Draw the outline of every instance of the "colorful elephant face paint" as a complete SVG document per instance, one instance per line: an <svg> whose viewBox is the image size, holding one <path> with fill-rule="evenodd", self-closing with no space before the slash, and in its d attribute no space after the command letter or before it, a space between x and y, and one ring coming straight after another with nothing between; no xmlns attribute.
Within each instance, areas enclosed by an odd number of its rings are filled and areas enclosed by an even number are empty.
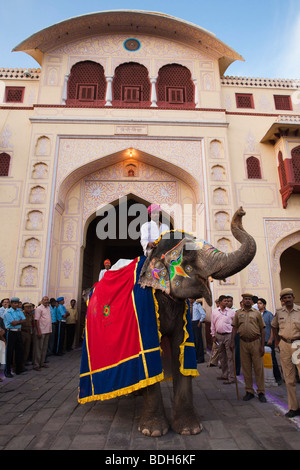
<svg viewBox="0 0 300 470"><path fill-rule="evenodd" d="M174 280L173 279L176 275L178 276L189 277L188 275L181 265L182 261L182 257L183 251L182 249L179 256L178 257L178 253L175 249L174 252L171 253L171 256L177 256L177 259L175 259L171 260L170 265L170 269L169 267L170 273L170 281Z"/></svg>
<svg viewBox="0 0 300 470"><path fill-rule="evenodd" d="M199 249L212 250L213 252L214 253L220 253L220 251L216 248L214 247L209 243L202 239L197 239L194 241L196 248L197 249L201 250Z"/></svg>

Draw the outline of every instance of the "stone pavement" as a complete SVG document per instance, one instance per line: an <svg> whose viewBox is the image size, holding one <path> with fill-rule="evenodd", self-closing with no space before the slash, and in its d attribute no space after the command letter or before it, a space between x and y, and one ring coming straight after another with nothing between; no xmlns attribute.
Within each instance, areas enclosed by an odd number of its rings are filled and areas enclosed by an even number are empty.
<svg viewBox="0 0 300 470"><path fill-rule="evenodd" d="M198 410L203 426L203 432L195 436L180 436L171 431L161 438L152 438L144 436L136 430L142 405L142 397L133 395L102 402L98 401L80 405L77 401L77 392L81 353L80 349L66 353L61 357L49 357L49 368L38 372L32 370L10 379L5 378L0 385L0 450L85 450L122 451L145 450L160 452L167 450L194 453L198 450L300 450L300 417L289 419L283 416L287 409L287 399L285 385L267 388L266 396L269 402L261 404L257 398L243 403L244 387L242 377L238 377L239 401L237 397L235 384L225 385L215 378L220 374L220 368L208 368L206 363L198 365L200 376L193 379L194 391L194 402ZM167 415L171 416L172 390L172 382L164 382L162 388ZM296 383L297 393L300 398L300 384Z"/></svg>

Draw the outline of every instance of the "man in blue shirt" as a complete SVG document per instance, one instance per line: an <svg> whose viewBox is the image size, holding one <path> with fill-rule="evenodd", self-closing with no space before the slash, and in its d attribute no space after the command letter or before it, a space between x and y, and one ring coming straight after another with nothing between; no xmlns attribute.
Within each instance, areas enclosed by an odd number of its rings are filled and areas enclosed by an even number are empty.
<svg viewBox="0 0 300 470"><path fill-rule="evenodd" d="M64 341L65 337L66 319L69 314L65 306L64 305L64 297L59 297L57 300L58 304L56 312L57 315L58 325L57 343L56 354L60 356L63 354Z"/></svg>
<svg viewBox="0 0 300 470"><path fill-rule="evenodd" d="M194 338L196 355L197 363L204 363L204 350L202 334L202 324L205 320L206 314L200 302L193 299L189 299L190 306L191 312L192 326Z"/></svg>
<svg viewBox="0 0 300 470"><path fill-rule="evenodd" d="M21 328L22 324L26 322L26 318L22 311L18 308L19 304L19 298L13 297L10 302L11 306L5 313L3 318L6 331L7 329L6 344L6 355L5 376L9 378L13 377L11 370L13 358L15 352L16 374L23 373L23 358L24 350L21 332Z"/></svg>
<svg viewBox="0 0 300 470"><path fill-rule="evenodd" d="M272 313L266 309L266 300L263 298L259 298L257 301L257 306L261 314L265 324L266 325L265 330L265 344L271 348L271 354L273 366L273 371L274 377L278 385L281 385L283 382L280 370L277 362L275 350L275 340L273 337L273 332L271 328L271 323L274 317Z"/></svg>
<svg viewBox="0 0 300 470"><path fill-rule="evenodd" d="M57 330L58 326L57 313L57 302L55 298L51 298L50 301L50 307L52 326L52 332L49 338L47 354L47 357L56 353L56 348Z"/></svg>

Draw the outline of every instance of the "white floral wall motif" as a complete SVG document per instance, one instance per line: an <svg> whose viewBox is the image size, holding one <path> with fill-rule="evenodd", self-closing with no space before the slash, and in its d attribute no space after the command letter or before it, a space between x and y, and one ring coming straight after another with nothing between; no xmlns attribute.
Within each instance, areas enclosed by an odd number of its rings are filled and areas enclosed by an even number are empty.
<svg viewBox="0 0 300 470"><path fill-rule="evenodd" d="M21 274L20 282L20 286L27 287L35 287L37 284L37 268L31 265L30 265L23 268Z"/></svg>
<svg viewBox="0 0 300 470"><path fill-rule="evenodd" d="M33 178L38 179L42 179L47 178L48 174L48 165L42 162L38 163L36 163L33 168L32 177Z"/></svg>
<svg viewBox="0 0 300 470"><path fill-rule="evenodd" d="M128 194L134 194L148 201L155 201L158 203L170 204L171 205L177 202L177 186L176 182L133 182L113 181L109 182L95 181L86 181L84 187L84 199L83 218L85 222L89 216L99 208Z"/></svg>
<svg viewBox="0 0 300 470"><path fill-rule="evenodd" d="M73 262L68 258L62 263L63 271L65 279L67 279L69 278L73 268Z"/></svg>
<svg viewBox="0 0 300 470"><path fill-rule="evenodd" d="M0 261L0 286L5 287L7 287L6 278L6 272L4 263L1 258Z"/></svg>
<svg viewBox="0 0 300 470"><path fill-rule="evenodd" d="M27 240L26 239L23 251L23 256L26 257L37 257L38 253L39 255L40 244L39 240L35 238L31 238Z"/></svg>
<svg viewBox="0 0 300 470"><path fill-rule="evenodd" d="M259 287L259 286L264 284L263 280L261 278L259 268L257 264L253 261L252 261L248 267L248 278L247 283L252 285L254 287Z"/></svg>
<svg viewBox="0 0 300 470"><path fill-rule="evenodd" d="M0 147L5 148L13 148L13 146L10 140L11 136L12 138L12 133L10 128L9 125L6 125L0 135Z"/></svg>

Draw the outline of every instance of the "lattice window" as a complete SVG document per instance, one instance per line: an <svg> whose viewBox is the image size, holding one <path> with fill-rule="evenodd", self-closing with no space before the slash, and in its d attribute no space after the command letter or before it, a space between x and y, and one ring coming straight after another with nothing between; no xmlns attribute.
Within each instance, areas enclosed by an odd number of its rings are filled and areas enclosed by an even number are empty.
<svg viewBox="0 0 300 470"><path fill-rule="evenodd" d="M23 102L25 88L23 87L6 87L5 92L5 102L16 103L18 102L21 103Z"/></svg>
<svg viewBox="0 0 300 470"><path fill-rule="evenodd" d="M185 88L171 87L167 87L167 94L166 92L167 100L168 102L174 104L181 104L185 102Z"/></svg>
<svg viewBox="0 0 300 470"><path fill-rule="evenodd" d="M274 95L275 109L280 110L292 110L292 108L291 99L289 95Z"/></svg>
<svg viewBox="0 0 300 470"><path fill-rule="evenodd" d="M248 158L247 157L246 163L247 171L247 175L248 179L261 179L261 172L260 163L259 159L253 156L252 156Z"/></svg>
<svg viewBox="0 0 300 470"><path fill-rule="evenodd" d="M113 106L147 107L150 106L150 96L151 88L150 81L148 77L148 71L146 67L140 64L133 62L122 64L116 68L112 88L113 86Z"/></svg>
<svg viewBox="0 0 300 470"><path fill-rule="evenodd" d="M170 106L179 105L183 107L195 108L194 95L194 86L189 69L179 64L170 64L162 67L159 71L157 85L158 106Z"/></svg>
<svg viewBox="0 0 300 470"><path fill-rule="evenodd" d="M283 158L281 150L278 155L279 168L278 166L278 168L281 181L281 186L283 187L287 185L287 178Z"/></svg>
<svg viewBox="0 0 300 470"><path fill-rule="evenodd" d="M0 156L0 176L7 176L9 175L10 161L11 156L6 153L1 153Z"/></svg>
<svg viewBox="0 0 300 470"><path fill-rule="evenodd" d="M246 94L236 93L236 102L237 108L254 108L253 94Z"/></svg>
<svg viewBox="0 0 300 470"><path fill-rule="evenodd" d="M97 96L97 92L98 88L97 84L85 85L81 84L77 84L77 89L76 96L79 101L92 101L96 100Z"/></svg>
<svg viewBox="0 0 300 470"><path fill-rule="evenodd" d="M142 87L140 86L122 86L122 99L124 102L131 103L136 103L141 101L142 99Z"/></svg>
<svg viewBox="0 0 300 470"><path fill-rule="evenodd" d="M294 182L299 184L300 182L300 146L294 148L291 153L292 157L292 163L294 174Z"/></svg>
<svg viewBox="0 0 300 470"><path fill-rule="evenodd" d="M67 105L101 106L105 104L106 81L103 67L98 63L91 61L82 61L84 62L79 62L72 67L70 76L68 82Z"/></svg>

